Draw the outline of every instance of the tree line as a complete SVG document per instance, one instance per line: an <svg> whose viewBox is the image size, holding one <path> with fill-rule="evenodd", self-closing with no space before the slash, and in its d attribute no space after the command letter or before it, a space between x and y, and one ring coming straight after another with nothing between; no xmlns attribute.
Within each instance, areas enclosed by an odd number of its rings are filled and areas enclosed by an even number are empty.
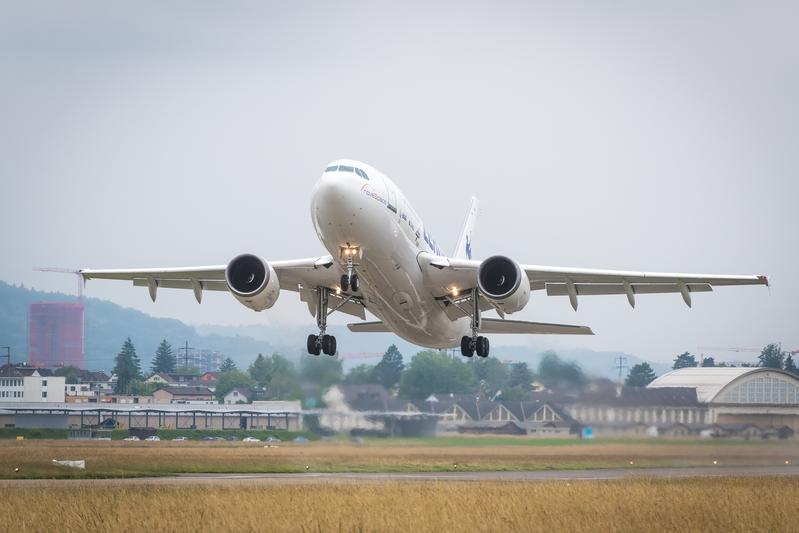
<svg viewBox="0 0 799 533"><path fill-rule="evenodd" d="M799 375L798 370L791 353L783 350L779 344L772 343L765 346L758 357L757 363L742 363L740 367L758 367L779 369ZM735 365L723 362L716 363L714 357L703 357L697 360L696 356L687 351L675 357L672 368L674 370L692 367L735 367ZM642 363L632 366L624 383L629 386L645 387L657 377L650 365L646 363Z"/></svg>

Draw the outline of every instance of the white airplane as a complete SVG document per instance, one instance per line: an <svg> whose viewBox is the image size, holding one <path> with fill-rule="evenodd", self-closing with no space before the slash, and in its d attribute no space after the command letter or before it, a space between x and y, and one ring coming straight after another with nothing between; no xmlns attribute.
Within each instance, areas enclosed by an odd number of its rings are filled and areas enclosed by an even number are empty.
<svg viewBox="0 0 799 533"><path fill-rule="evenodd" d="M307 351L314 355L336 353L336 338L326 333L327 317L336 310L366 320L366 309L379 320L347 325L352 332L393 332L409 342L429 348L450 348L460 345L462 355L487 357L490 349L486 334L562 334L593 335L590 327L510 320L504 317L525 308L532 291L543 290L550 296L567 296L576 312L579 296L623 294L633 308L638 294L679 293L690 308L692 292L710 292L715 285L768 285L766 276L745 276L636 272L526 265L499 254L480 261L472 259L472 237L479 208L474 197L452 256L444 253L397 186L376 168L355 160L332 161L314 187L311 202L311 216L314 228L328 255L296 260L268 261L255 254L241 254L224 265L193 267L79 271L84 279L132 280L133 285L147 287L154 302L158 288L190 289L199 303L205 290L229 291L244 306L259 312L274 306L282 290L296 292L316 319L319 332L307 336ZM500 318L482 318L482 312L495 310Z"/></svg>

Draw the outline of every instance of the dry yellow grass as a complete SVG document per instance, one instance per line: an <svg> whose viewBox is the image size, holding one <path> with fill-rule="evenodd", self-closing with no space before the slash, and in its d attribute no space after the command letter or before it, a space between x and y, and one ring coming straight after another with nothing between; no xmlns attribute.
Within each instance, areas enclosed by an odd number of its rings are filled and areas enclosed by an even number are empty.
<svg viewBox="0 0 799 533"><path fill-rule="evenodd" d="M0 511L0 525L6 531L268 531L571 531L575 532L620 531L795 531L799 522L799 509L793 502L799 488L799 478L735 478L585 482L455 482L265 486L183 487L164 485L125 486L28 488L5 490Z"/></svg>
<svg viewBox="0 0 799 533"><path fill-rule="evenodd" d="M267 448L257 444L231 443L166 442L154 443L47 441L0 441L0 478L39 477L109 477L201 472L303 472L307 464L315 472L401 471L447 471L457 462L459 470L536 470L552 468L603 468L628 466L633 458L637 467L709 465L714 459L725 465L770 465L799 462L799 446L794 442L774 442L751 444L688 444L684 443L580 444L533 446L488 446L474 447L402 446L386 441L376 445L355 445L347 443L314 443ZM86 471L69 470L51 465L52 459L86 459Z"/></svg>

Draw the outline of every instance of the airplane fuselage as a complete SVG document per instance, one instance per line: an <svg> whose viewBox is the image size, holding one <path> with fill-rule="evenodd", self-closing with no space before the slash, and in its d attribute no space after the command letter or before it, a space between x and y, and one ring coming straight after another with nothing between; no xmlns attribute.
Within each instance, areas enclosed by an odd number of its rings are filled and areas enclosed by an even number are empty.
<svg viewBox="0 0 799 533"><path fill-rule="evenodd" d="M421 252L445 255L425 227L422 221L400 190L389 178L369 165L352 160L340 160L331 163L329 167L344 167L344 171L325 171L314 187L311 204L311 216L316 233L343 273L346 269L347 261L341 250L358 250L356 270L361 281L358 293L367 309L399 336L412 343L432 348L446 348L458 346L462 337L470 332L470 318L450 319L432 293L425 288L425 280L417 258ZM363 171L357 173L349 168Z"/></svg>

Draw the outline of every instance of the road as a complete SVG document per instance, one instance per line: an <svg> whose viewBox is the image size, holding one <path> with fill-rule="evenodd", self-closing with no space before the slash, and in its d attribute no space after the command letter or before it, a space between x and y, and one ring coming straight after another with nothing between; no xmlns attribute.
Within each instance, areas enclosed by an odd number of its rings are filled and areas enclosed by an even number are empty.
<svg viewBox="0 0 799 533"><path fill-rule="evenodd" d="M60 480L38 480L14 479L0 480L0 487L4 488L68 486L89 485L93 486L114 485L223 485L257 484L274 485L341 483L358 483L456 481L548 481L615 480L635 478L673 478L739 476L799 476L799 467L790 465L780 466L726 466L675 468L641 468L574 470L517 471L513 472L456 472L402 473L323 473L275 474L183 474L171 476L143 478Z"/></svg>

